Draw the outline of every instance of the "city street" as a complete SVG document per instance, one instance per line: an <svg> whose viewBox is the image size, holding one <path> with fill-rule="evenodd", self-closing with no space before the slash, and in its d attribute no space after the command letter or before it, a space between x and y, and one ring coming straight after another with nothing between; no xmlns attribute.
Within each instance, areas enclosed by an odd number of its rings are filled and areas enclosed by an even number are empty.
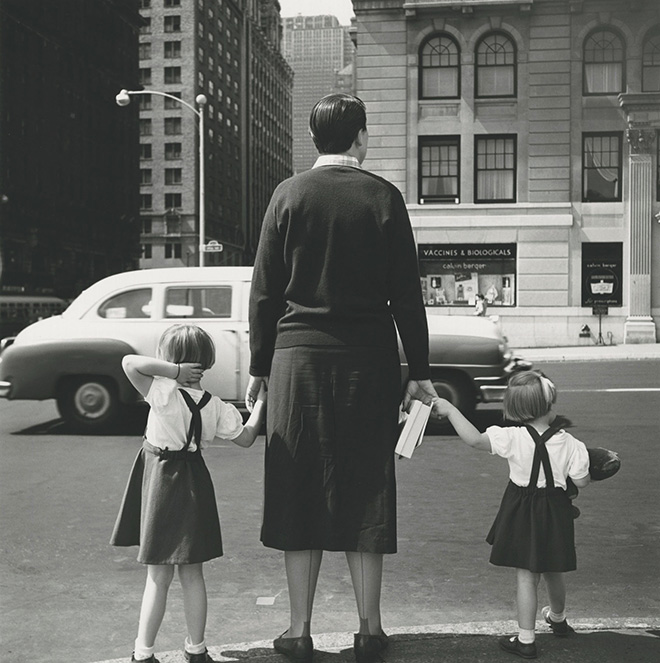
<svg viewBox="0 0 660 663"><path fill-rule="evenodd" d="M126 480L141 439L143 413L126 422L121 434L91 437L69 433L59 418L53 402L0 402L0 659L6 663L82 663L129 656L135 635L145 568L135 562L136 550L110 547L108 542ZM613 479L584 488L576 502L583 513L576 523L579 570L568 577L569 617L593 620L658 619L660 604L659 440L660 392L649 390L658 386L659 361L539 363L561 392L556 410L573 421L571 432L589 446L601 446L620 452L623 468ZM386 558L383 598L384 628L508 620L514 619L515 583L512 571L490 566L485 536L496 512L507 478L506 461L470 449L452 435L428 436L412 460L397 461L399 496L399 554ZM250 450L222 444L204 452L215 483L226 555L206 565L209 601L208 644L265 640L275 637L287 627L288 599L281 556L259 544L262 491L263 437ZM353 594L344 558L337 554L326 554L321 571L313 626L316 633L347 631L357 628ZM185 631L180 587L175 579L156 650L181 649ZM501 420L500 408L490 405L477 413L475 422L482 429Z"/></svg>

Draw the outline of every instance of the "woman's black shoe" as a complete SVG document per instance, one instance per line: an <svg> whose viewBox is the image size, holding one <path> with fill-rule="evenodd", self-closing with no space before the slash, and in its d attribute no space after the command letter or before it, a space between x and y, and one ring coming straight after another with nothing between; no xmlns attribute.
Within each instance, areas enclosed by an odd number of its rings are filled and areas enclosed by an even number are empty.
<svg viewBox="0 0 660 663"><path fill-rule="evenodd" d="M375 635L354 634L354 648L355 658L357 663L375 663L383 660L380 654L388 647L388 636L383 631L381 634Z"/></svg>
<svg viewBox="0 0 660 663"><path fill-rule="evenodd" d="M313 655L313 642L311 636L289 637L280 636L274 640L273 645L276 651L286 656L292 661L296 663L311 663Z"/></svg>

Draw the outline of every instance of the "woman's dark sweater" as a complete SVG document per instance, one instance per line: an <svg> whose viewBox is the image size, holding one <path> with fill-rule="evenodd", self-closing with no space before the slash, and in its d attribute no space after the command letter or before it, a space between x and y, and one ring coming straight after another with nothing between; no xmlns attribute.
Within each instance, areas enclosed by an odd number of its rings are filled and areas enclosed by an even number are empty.
<svg viewBox="0 0 660 663"><path fill-rule="evenodd" d="M409 366L409 378L418 380L430 377L428 358L428 329L421 291L415 243L405 203L398 189L382 178L359 168L332 165L316 167L282 182L275 191L265 215L254 268L250 300L250 375L269 376L274 349L303 345L335 345L397 348L396 324Z"/></svg>

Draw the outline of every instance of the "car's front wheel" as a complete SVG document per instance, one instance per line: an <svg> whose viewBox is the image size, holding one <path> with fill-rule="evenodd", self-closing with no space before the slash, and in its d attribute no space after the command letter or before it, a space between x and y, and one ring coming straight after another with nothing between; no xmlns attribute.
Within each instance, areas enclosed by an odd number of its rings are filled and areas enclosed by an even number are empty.
<svg viewBox="0 0 660 663"><path fill-rule="evenodd" d="M59 387L59 394L57 398L57 404L61 417L75 430L83 432L103 432L116 423L120 408L120 404L115 383L110 378L99 376L80 376L66 379Z"/></svg>

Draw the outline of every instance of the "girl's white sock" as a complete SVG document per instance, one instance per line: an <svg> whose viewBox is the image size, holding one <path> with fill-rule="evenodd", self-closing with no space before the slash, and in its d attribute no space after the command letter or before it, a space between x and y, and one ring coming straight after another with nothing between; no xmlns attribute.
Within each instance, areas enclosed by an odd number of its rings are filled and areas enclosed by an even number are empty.
<svg viewBox="0 0 660 663"><path fill-rule="evenodd" d="M534 643L535 639L535 630L531 628L531 630L519 628L518 640L523 644L529 644Z"/></svg>
<svg viewBox="0 0 660 663"><path fill-rule="evenodd" d="M153 656L154 652L154 646L148 647L143 645L136 639L134 646L134 650L133 657L136 661L140 661L147 660Z"/></svg>
<svg viewBox="0 0 660 663"><path fill-rule="evenodd" d="M193 644L188 636L187 636L184 643L185 651L191 654L202 654L206 651L206 647L205 640L198 644Z"/></svg>
<svg viewBox="0 0 660 663"><path fill-rule="evenodd" d="M565 611L564 611L560 613L555 613L550 610L548 614L548 616L552 622L559 623L563 622L566 618L565 613Z"/></svg>

